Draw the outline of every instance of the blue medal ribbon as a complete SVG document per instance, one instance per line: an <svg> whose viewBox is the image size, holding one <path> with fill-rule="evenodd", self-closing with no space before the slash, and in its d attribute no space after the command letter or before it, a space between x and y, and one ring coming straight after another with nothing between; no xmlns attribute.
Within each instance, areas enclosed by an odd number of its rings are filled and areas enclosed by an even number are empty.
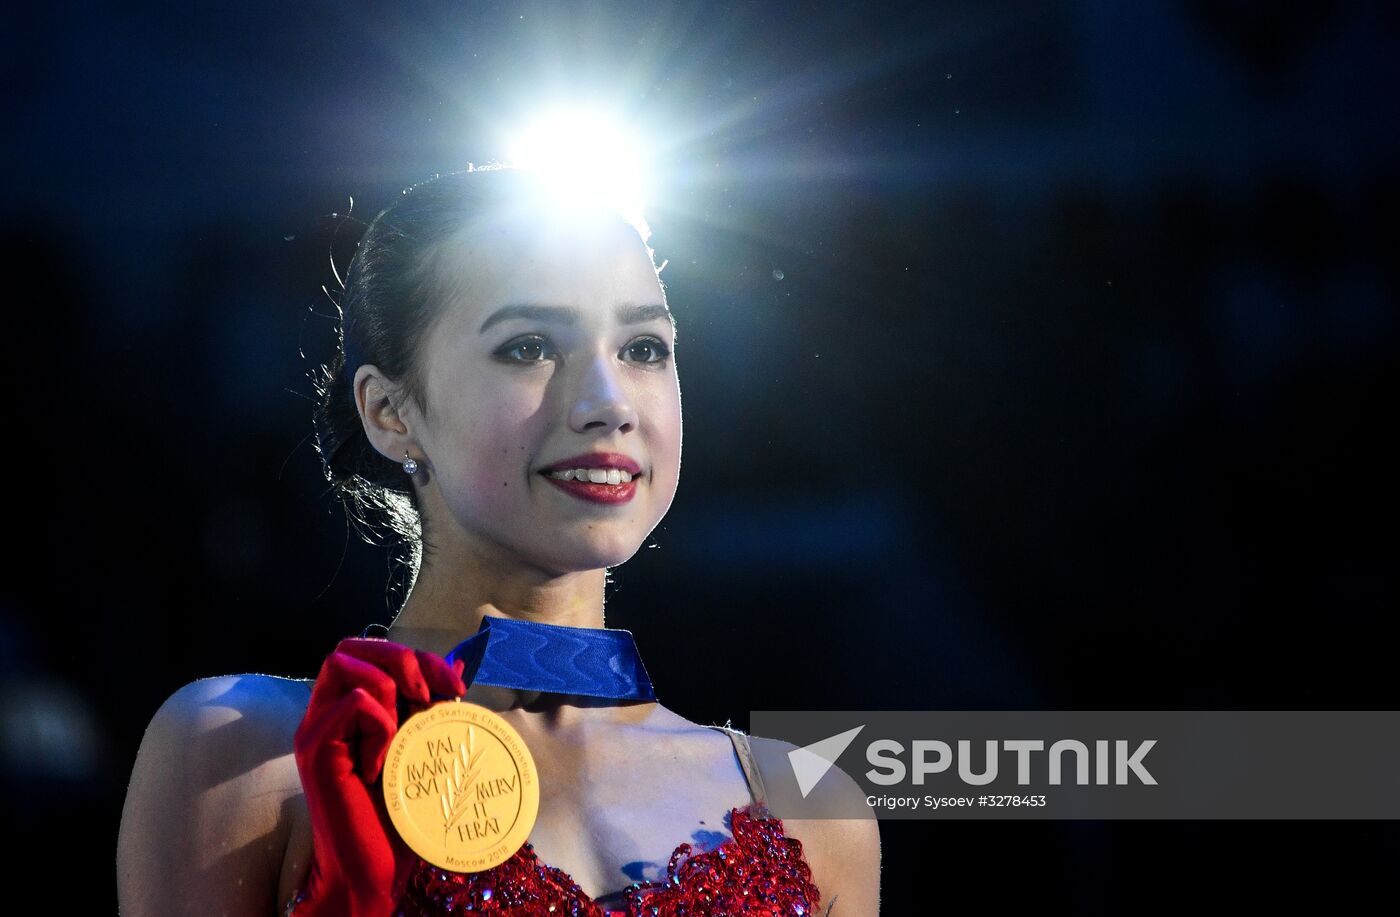
<svg viewBox="0 0 1400 917"><path fill-rule="evenodd" d="M631 632L620 629L573 627L489 616L484 616L478 632L460 643L444 657L450 666L457 658L464 661L463 681L469 686L476 683L515 689L616 699L656 701L656 696Z"/></svg>

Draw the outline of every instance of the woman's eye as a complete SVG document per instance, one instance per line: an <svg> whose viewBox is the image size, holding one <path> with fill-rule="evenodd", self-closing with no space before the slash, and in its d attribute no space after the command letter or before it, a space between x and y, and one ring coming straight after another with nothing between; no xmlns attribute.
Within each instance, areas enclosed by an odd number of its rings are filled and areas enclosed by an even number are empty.
<svg viewBox="0 0 1400 917"><path fill-rule="evenodd" d="M624 353L642 357L638 362L649 363L662 363L671 352L662 340L652 337L644 337L634 341L625 348Z"/></svg>
<svg viewBox="0 0 1400 917"><path fill-rule="evenodd" d="M525 363L541 363L560 356L548 339L538 335L531 335L513 340L496 351L495 356L508 362ZM633 341L624 348L622 355L624 360L648 364L661 364L670 354L670 350L663 341L655 337L647 336Z"/></svg>
<svg viewBox="0 0 1400 917"><path fill-rule="evenodd" d="M547 355L555 355L546 338L535 335L511 341L496 352L498 356L518 362L529 363L543 362ZM518 351L522 356L514 356Z"/></svg>

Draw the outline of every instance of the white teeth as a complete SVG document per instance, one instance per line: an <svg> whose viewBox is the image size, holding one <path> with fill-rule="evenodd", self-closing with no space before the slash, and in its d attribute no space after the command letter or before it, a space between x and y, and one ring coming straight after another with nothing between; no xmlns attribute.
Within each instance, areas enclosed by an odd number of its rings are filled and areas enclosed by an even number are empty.
<svg viewBox="0 0 1400 917"><path fill-rule="evenodd" d="M591 469L580 468L561 471L548 471L550 477L561 480L585 480L593 483L615 485L628 483L632 480L632 476L628 471L614 468L599 468Z"/></svg>

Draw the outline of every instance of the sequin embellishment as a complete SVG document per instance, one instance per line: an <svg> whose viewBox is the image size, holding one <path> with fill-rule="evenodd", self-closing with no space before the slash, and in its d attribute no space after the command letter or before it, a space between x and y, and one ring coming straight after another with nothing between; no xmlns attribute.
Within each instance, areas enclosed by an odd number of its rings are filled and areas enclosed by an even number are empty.
<svg viewBox="0 0 1400 917"><path fill-rule="evenodd" d="M712 850L692 854L692 844L678 844L669 861L666 879L632 884L622 891L625 904L605 906L590 898L566 872L542 862L528 842L508 860L484 872L467 874L445 871L420 859L395 912L396 917L438 917L442 915L502 914L511 917L788 917L814 916L821 899L798 839L785 836L781 819L755 817L750 805L730 810L732 836Z"/></svg>

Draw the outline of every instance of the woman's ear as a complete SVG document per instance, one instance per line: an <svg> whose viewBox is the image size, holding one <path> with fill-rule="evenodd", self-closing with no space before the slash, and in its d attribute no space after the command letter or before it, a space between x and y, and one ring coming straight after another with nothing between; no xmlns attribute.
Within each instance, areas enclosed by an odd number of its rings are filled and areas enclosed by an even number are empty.
<svg viewBox="0 0 1400 917"><path fill-rule="evenodd" d="M405 405L409 399L405 398L400 386L387 378L373 364L364 364L357 371L354 384L355 402L370 443L380 454L391 461L401 462L405 451L412 451L414 447Z"/></svg>

